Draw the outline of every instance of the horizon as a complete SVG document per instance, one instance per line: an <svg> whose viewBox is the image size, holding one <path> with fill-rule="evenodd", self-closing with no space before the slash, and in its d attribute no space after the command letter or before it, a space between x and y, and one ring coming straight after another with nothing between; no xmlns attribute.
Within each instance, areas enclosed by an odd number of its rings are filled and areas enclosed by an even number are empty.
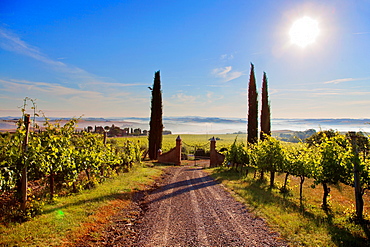
<svg viewBox="0 0 370 247"><path fill-rule="evenodd" d="M98 117L89 117L82 115L83 116L76 117L78 116L67 116L63 117L51 116L44 116L47 118L55 120L61 119L66 120L75 118L79 118L81 117L82 120L87 119L103 119L107 120L130 119L150 119L150 116L145 117L123 116ZM354 120L370 120L370 117L366 118L355 118L341 117L323 118L325 117L317 118L313 117L309 118L297 117L276 117L270 119L281 120L336 120L347 120L345 119ZM191 118L210 119L214 119L241 120L245 119L247 122L247 116L243 117L235 117L215 116L211 117L211 116L188 115L182 115L184 116L162 116L163 119L168 118ZM0 120L6 118L22 118L21 114L17 115L19 116L14 115L0 116ZM44 119L44 117L42 116L38 116L35 118L40 119ZM25 114L30 114L31 117L33 117L32 114L26 112Z"/></svg>
<svg viewBox="0 0 370 247"><path fill-rule="evenodd" d="M130 117L150 117L150 104L151 94L147 87L152 87L155 71L161 70L161 80L164 115L176 117L187 116L202 116L245 119L248 110L247 91L249 81L250 63L254 64L259 97L263 71L267 73L272 119L370 119L369 105L370 85L370 18L370 2L362 0L297 1L293 0L232 1L190 0L186 2L149 1L85 0L74 2L46 2L41 0L5 1L0 2L0 116L18 115L19 108L26 96L36 100L37 107L48 116L66 117L75 116L114 118L111 116ZM308 42L295 38L304 28L299 26L292 34L292 27L304 17L317 25L316 35Z"/></svg>
<svg viewBox="0 0 370 247"><path fill-rule="evenodd" d="M246 119L234 118L218 118L196 117L193 116L189 117L184 116L182 117L176 117L172 118L168 117L163 117L163 123L165 127L165 130L169 130L174 134L222 134L242 132L246 132L247 123ZM346 118L342 119L291 119L274 118L272 120L271 129L273 132L280 131L304 131L310 129L315 129L316 131L332 129L341 132L354 131L359 132L370 133L370 119L350 119ZM83 119L77 123L78 129L82 129L91 126L110 126L112 124L121 128L139 128L143 130L148 130L150 117L142 118L122 117L113 119L105 118L89 118ZM6 120L8 117L0 117L0 130L4 130L15 129L16 125L14 119L21 119L19 118L9 117L10 120ZM71 118L66 118L62 119L49 117L50 121L67 120ZM43 118L39 116L36 120L39 124L43 122Z"/></svg>

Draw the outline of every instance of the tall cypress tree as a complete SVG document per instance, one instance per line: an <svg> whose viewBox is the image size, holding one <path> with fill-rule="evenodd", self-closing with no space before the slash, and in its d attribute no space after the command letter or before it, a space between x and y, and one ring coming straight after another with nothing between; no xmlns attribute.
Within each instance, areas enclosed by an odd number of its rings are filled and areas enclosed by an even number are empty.
<svg viewBox="0 0 370 247"><path fill-rule="evenodd" d="M267 77L265 71L263 75L262 90L262 95L261 124L260 139L263 140L266 138L264 134L271 136L271 128L270 111L270 107L268 99L268 92ZM270 187L272 188L274 184L275 175L275 171L270 171ZM264 178L264 172L262 169L261 174L261 180L265 179Z"/></svg>
<svg viewBox="0 0 370 247"><path fill-rule="evenodd" d="M263 76L262 89L262 100L261 119L261 123L260 139L263 140L265 139L264 134L271 136L271 121L270 110L270 106L268 98L268 86L266 73L264 72Z"/></svg>
<svg viewBox="0 0 370 247"><path fill-rule="evenodd" d="M249 83L248 94L248 118L247 135L247 139L248 143L255 144L258 140L258 103L257 99L258 95L256 87L256 83L254 71L254 66L251 62L251 67Z"/></svg>
<svg viewBox="0 0 370 247"><path fill-rule="evenodd" d="M156 71L154 79L153 88L151 89L152 93L151 108L150 129L149 134L149 158L153 160L157 158L158 154L158 150L161 149L162 143L162 134L163 130L162 115L162 94L161 90L160 71Z"/></svg>

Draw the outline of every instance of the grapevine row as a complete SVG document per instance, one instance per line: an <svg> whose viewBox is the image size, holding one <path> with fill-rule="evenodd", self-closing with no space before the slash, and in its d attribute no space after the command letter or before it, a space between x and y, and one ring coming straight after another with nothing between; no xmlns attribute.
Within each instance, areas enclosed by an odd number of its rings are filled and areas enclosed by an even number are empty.
<svg viewBox="0 0 370 247"><path fill-rule="evenodd" d="M266 136L266 139L255 144L246 146L245 144L234 141L226 155L226 163L236 169L241 166L247 167L247 171L252 169L260 172L261 180L267 171L270 175L270 186L273 187L275 174L277 172L286 174L285 182L282 189L286 189L286 182L289 175L293 175L300 178L300 198L302 201L303 195L303 184L306 178L312 178L315 185L321 184L323 187L323 208L327 210L328 204L327 199L330 192L329 186L337 184L340 182L351 186L355 186L354 171L355 164L357 164L357 172L359 176L360 199L363 207L362 197L367 189L370 189L370 158L369 151L370 143L367 137L357 134L356 141L352 144L348 135L342 135L336 132L330 131L323 131L309 139L304 143L294 144L284 143L270 136Z"/></svg>
<svg viewBox="0 0 370 247"><path fill-rule="evenodd" d="M113 175L118 172L129 169L133 162L140 161L143 151L138 143L128 142L120 146L112 142L104 144L102 135L85 132L76 133L76 129L77 119L73 119L62 126L58 123L51 123L47 118L42 132L39 127L29 133L28 146L26 150L22 150L22 144L25 138L26 130L22 121L19 122L17 130L14 134L6 134L0 135L0 191L19 190L22 169L27 166L28 174L28 180L34 181L49 178L50 196L53 197L56 185L69 187L76 191L83 187L90 187L108 177Z"/></svg>

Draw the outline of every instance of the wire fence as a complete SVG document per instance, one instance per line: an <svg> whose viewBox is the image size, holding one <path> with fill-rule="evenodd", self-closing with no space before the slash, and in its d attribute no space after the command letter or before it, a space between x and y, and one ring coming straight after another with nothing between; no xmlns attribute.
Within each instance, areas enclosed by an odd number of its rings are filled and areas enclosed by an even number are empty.
<svg viewBox="0 0 370 247"><path fill-rule="evenodd" d="M209 157L210 144L209 142L200 144L189 144L183 141L182 143L182 145L183 143L182 154L186 156L186 159L190 160L203 159L208 159Z"/></svg>

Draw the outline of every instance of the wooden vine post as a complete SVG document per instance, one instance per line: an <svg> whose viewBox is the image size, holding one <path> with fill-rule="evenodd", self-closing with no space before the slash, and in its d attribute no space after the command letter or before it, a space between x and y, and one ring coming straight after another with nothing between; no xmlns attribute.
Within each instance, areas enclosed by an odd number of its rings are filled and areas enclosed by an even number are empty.
<svg viewBox="0 0 370 247"><path fill-rule="evenodd" d="M21 210L24 211L26 210L27 194L27 166L25 160L26 159L22 159L24 160L23 169L22 167L21 186ZM30 124L30 115L28 114L27 113L24 117L24 122L26 130L25 138L22 146L23 156L25 155L28 149L29 126Z"/></svg>
<svg viewBox="0 0 370 247"><path fill-rule="evenodd" d="M363 201L361 191L361 187L359 173L359 168L358 159L355 159L353 173L354 171L354 188L355 192L356 210L356 215L359 220L363 220ZM352 147L353 147L355 155L358 157L357 139L356 132L349 132L351 139L352 143Z"/></svg>

